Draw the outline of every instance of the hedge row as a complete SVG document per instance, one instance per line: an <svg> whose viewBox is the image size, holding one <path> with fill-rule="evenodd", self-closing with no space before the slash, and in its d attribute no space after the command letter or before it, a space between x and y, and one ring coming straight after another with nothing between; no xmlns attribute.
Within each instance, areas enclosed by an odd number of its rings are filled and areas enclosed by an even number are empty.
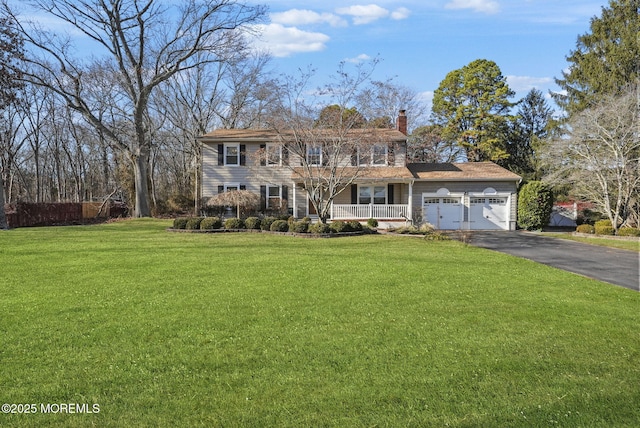
<svg viewBox="0 0 640 428"><path fill-rule="evenodd" d="M230 218L223 221L217 217L194 217L186 218L183 217L174 219L173 225L173 229L194 230L215 230L223 228L227 230L239 230L248 229L281 232L310 233L318 234L351 232L370 231L369 227L364 227L359 221L334 221L329 224L319 223L311 223L310 219L306 217L300 220L296 220L291 217L287 218L265 217L261 218L255 217L249 217L245 219L235 218Z"/></svg>
<svg viewBox="0 0 640 428"><path fill-rule="evenodd" d="M629 227L624 227L617 230L617 234L615 231L610 220L606 219L607 220L602 220L596 221L594 225L584 224L577 226L576 232L580 233L602 235L608 236L610 235L640 237L640 229L633 228Z"/></svg>

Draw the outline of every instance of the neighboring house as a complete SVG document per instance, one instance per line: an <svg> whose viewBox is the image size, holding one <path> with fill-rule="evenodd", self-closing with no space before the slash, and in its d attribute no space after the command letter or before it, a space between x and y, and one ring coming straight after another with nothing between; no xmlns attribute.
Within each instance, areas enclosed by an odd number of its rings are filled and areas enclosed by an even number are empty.
<svg viewBox="0 0 640 428"><path fill-rule="evenodd" d="M359 141L356 148L345 154L339 175L352 182L333 200L330 212L330 220L365 220L376 217L381 227L404 224L409 221L430 223L439 229L495 229L514 230L516 225L517 187L521 177L491 162L431 164L406 164L407 138L406 117L402 111L398 119L398 129L352 130L348 134ZM206 198L225 191L245 189L261 195L261 212L276 211L284 206L286 212L298 218L307 216L313 218L316 214L303 186L309 172L300 166L300 162L283 141L282 135L270 130L231 130L221 129L206 134L198 139L202 144L202 195ZM324 163L322 149L310 144L306 152L306 166L317 164L319 169Z"/></svg>

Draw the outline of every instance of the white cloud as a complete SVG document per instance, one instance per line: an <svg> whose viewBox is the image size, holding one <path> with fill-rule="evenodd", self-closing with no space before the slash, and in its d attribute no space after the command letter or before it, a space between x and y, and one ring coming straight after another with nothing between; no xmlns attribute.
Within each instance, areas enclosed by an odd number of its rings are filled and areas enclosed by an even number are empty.
<svg viewBox="0 0 640 428"><path fill-rule="evenodd" d="M386 9L374 4L367 5L357 5L335 9L337 14L344 15L348 15L352 16L354 25L360 25L369 23L388 16L391 13Z"/></svg>
<svg viewBox="0 0 640 428"><path fill-rule="evenodd" d="M259 49L268 51L272 55L276 57L286 57L296 53L307 52L315 52L324 50L330 37L325 34L317 32L307 32L294 27L286 27L280 24L273 24L255 26L261 35L254 42L254 46Z"/></svg>
<svg viewBox="0 0 640 428"><path fill-rule="evenodd" d="M333 27L347 26L347 22L337 15L329 13L319 13L310 10L292 9L287 11L270 14L271 21L275 23L292 26L327 23Z"/></svg>
<svg viewBox="0 0 640 428"><path fill-rule="evenodd" d="M477 12L481 12L490 14L497 13L500 9L499 2L492 0L453 0L446 4L444 8L451 9L472 9Z"/></svg>
<svg viewBox="0 0 640 428"><path fill-rule="evenodd" d="M404 7L400 7L391 13L391 18L395 20L402 20L408 18L410 14L410 10Z"/></svg>
<svg viewBox="0 0 640 428"><path fill-rule="evenodd" d="M370 60L371 58L369 55L365 54L361 54L355 57L345 59L346 62L353 63L361 63Z"/></svg>
<svg viewBox="0 0 640 428"><path fill-rule="evenodd" d="M538 89L547 87L554 82L553 78L549 77L541 77L521 76L507 75L506 77L509 87L513 90L517 92L525 91L529 91L534 88Z"/></svg>

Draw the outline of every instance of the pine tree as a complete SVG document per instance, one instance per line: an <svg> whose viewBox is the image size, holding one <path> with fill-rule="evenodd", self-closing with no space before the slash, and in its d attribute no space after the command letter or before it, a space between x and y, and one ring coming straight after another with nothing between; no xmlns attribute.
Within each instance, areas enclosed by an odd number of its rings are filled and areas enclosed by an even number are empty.
<svg viewBox="0 0 640 428"><path fill-rule="evenodd" d="M555 81L567 94L554 94L555 101L570 114L592 106L604 95L621 95L628 84L636 82L638 78L638 59L640 55L638 25L639 0L610 0L608 8L602 7L602 15L591 19L590 32L578 37L576 47L566 58L569 63L568 71L564 71L561 78Z"/></svg>

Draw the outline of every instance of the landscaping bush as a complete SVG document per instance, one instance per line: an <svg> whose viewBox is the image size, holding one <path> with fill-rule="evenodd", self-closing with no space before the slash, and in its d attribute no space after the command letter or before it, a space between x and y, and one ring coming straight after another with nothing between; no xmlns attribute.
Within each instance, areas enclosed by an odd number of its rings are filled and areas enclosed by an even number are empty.
<svg viewBox="0 0 640 428"><path fill-rule="evenodd" d="M222 222L220 218L218 217L205 217L200 224L200 229L203 230L213 230L220 229L222 226Z"/></svg>
<svg viewBox="0 0 640 428"><path fill-rule="evenodd" d="M518 203L518 223L520 227L526 230L534 230L541 229L549 223L553 205L553 195L551 190L545 183L538 181L531 181L520 188Z"/></svg>
<svg viewBox="0 0 640 428"><path fill-rule="evenodd" d="M347 232L351 231L351 227L345 222L341 220L339 220L331 222L329 226L331 230L332 231L336 233Z"/></svg>
<svg viewBox="0 0 640 428"><path fill-rule="evenodd" d="M595 234L600 235L614 235L614 229L610 220L606 219L602 220L596 221L594 226L595 230Z"/></svg>
<svg viewBox="0 0 640 428"><path fill-rule="evenodd" d="M289 224L287 220L276 220L270 225L270 230L276 232L287 232L289 229Z"/></svg>
<svg viewBox="0 0 640 428"><path fill-rule="evenodd" d="M180 217L182 218L178 218L174 219L173 225L173 229L185 229L187 224L188 218Z"/></svg>
<svg viewBox="0 0 640 428"><path fill-rule="evenodd" d="M243 220L239 218L230 218L225 220L224 224L224 228L227 229L244 229L245 227Z"/></svg>
<svg viewBox="0 0 640 428"><path fill-rule="evenodd" d="M594 226L589 224L582 224L578 226L577 225L576 232L581 233L590 234L594 234L595 230Z"/></svg>
<svg viewBox="0 0 640 428"><path fill-rule="evenodd" d="M190 217L192 218L188 218L185 229L190 230L198 230L200 229L200 225L203 219L203 217Z"/></svg>
<svg viewBox="0 0 640 428"><path fill-rule="evenodd" d="M367 221L367 226L369 226L371 228L377 228L378 226L378 220L374 218L369 218Z"/></svg>
<svg viewBox="0 0 640 428"><path fill-rule="evenodd" d="M264 230L269 231L272 223L277 220L275 219L277 218L270 216L266 216L268 217L264 217L261 221L261 229Z"/></svg>
<svg viewBox="0 0 640 428"><path fill-rule="evenodd" d="M358 221L353 220L348 222L348 225L351 230L352 231L356 232L364 230L362 224Z"/></svg>
<svg viewBox="0 0 640 428"><path fill-rule="evenodd" d="M261 222L260 218L256 217L248 217L244 222L246 228L249 229L260 229L261 227Z"/></svg>
<svg viewBox="0 0 640 428"><path fill-rule="evenodd" d="M310 233L319 234L326 234L331 232L331 229L329 225L324 223L319 222L313 224L309 227L309 231Z"/></svg>
<svg viewBox="0 0 640 428"><path fill-rule="evenodd" d="M309 222L301 221L296 221L291 224L289 230L296 233L307 233L309 228L310 224Z"/></svg>
<svg viewBox="0 0 640 428"><path fill-rule="evenodd" d="M619 236L623 236L640 237L640 229L629 227L626 227L618 229L617 234Z"/></svg>

